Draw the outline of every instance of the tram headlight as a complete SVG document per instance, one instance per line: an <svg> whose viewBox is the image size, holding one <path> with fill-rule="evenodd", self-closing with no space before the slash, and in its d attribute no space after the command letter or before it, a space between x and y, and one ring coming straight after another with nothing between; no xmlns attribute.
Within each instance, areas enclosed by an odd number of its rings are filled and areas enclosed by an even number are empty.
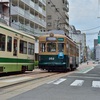
<svg viewBox="0 0 100 100"><path fill-rule="evenodd" d="M64 59L64 56L63 52L59 52L58 57L58 59Z"/></svg>

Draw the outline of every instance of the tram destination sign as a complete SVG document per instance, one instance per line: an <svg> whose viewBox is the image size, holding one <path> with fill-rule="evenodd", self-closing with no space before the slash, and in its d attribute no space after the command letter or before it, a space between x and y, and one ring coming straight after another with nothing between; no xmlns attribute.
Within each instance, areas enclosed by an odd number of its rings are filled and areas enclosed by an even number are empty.
<svg viewBox="0 0 100 100"><path fill-rule="evenodd" d="M64 40L64 38L59 38L57 39L59 42L63 42Z"/></svg>
<svg viewBox="0 0 100 100"><path fill-rule="evenodd" d="M54 37L48 37L47 36L46 41L56 41L58 39Z"/></svg>

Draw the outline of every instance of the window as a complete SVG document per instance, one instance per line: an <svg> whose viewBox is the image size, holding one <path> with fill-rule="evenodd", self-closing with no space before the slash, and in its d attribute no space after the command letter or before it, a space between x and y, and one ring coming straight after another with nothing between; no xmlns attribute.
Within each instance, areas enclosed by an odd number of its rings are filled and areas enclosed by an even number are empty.
<svg viewBox="0 0 100 100"><path fill-rule="evenodd" d="M0 33L0 51L5 51L5 35L4 35Z"/></svg>
<svg viewBox="0 0 100 100"><path fill-rule="evenodd" d="M28 43L28 53L29 55L33 55L34 53L34 44L30 43Z"/></svg>
<svg viewBox="0 0 100 100"><path fill-rule="evenodd" d="M47 17L48 20L52 19L52 17L53 16L49 15Z"/></svg>
<svg viewBox="0 0 100 100"><path fill-rule="evenodd" d="M63 52L64 50L64 43L58 43L58 52Z"/></svg>
<svg viewBox="0 0 100 100"><path fill-rule="evenodd" d="M50 21L49 23L48 21L47 26L51 26L52 25Z"/></svg>
<svg viewBox="0 0 100 100"><path fill-rule="evenodd" d="M7 39L7 51L11 52L12 50L12 37L8 36Z"/></svg>
<svg viewBox="0 0 100 100"><path fill-rule="evenodd" d="M45 52L46 50L46 44L44 43L40 43L40 50L41 52Z"/></svg>
<svg viewBox="0 0 100 100"><path fill-rule="evenodd" d="M56 52L56 43L48 43L47 46L47 51L50 52Z"/></svg>
<svg viewBox="0 0 100 100"><path fill-rule="evenodd" d="M19 49L20 53L25 54L27 54L27 42L22 40L20 40L20 51Z"/></svg>

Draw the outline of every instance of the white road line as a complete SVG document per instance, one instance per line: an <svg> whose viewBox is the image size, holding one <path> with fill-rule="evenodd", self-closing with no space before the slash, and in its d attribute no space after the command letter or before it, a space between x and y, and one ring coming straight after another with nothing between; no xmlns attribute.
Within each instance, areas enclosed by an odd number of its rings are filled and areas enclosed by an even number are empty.
<svg viewBox="0 0 100 100"><path fill-rule="evenodd" d="M83 72L84 73L86 73L95 68L93 67L91 67L91 68Z"/></svg>
<svg viewBox="0 0 100 100"><path fill-rule="evenodd" d="M57 81L52 84L54 84L58 85L59 84L66 80L67 79L62 78Z"/></svg>
<svg viewBox="0 0 100 100"><path fill-rule="evenodd" d="M32 78L30 77L22 77L20 78L13 79L1 80L1 82L14 82L24 80Z"/></svg>
<svg viewBox="0 0 100 100"><path fill-rule="evenodd" d="M99 88L100 88L100 81L93 81L92 83L92 87Z"/></svg>
<svg viewBox="0 0 100 100"><path fill-rule="evenodd" d="M46 84L50 84L53 83L57 80L59 79L55 79L55 80L49 82Z"/></svg>
<svg viewBox="0 0 100 100"><path fill-rule="evenodd" d="M84 82L84 80L76 80L69 86L82 86L82 85Z"/></svg>

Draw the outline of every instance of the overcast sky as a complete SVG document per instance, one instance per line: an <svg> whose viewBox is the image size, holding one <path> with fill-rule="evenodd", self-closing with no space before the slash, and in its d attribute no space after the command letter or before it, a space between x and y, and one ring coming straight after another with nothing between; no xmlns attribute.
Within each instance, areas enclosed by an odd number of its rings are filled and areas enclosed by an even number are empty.
<svg viewBox="0 0 100 100"><path fill-rule="evenodd" d="M92 48L94 43L93 44L94 37L96 40L97 36L98 33L96 32L99 32L100 28L100 18L97 17L100 17L100 3L97 1L100 1L100 0L68 0L69 4L69 21L70 25L74 25L75 26L77 30L81 30L83 32L81 33L86 33L87 35L87 46L88 44L90 48Z"/></svg>

